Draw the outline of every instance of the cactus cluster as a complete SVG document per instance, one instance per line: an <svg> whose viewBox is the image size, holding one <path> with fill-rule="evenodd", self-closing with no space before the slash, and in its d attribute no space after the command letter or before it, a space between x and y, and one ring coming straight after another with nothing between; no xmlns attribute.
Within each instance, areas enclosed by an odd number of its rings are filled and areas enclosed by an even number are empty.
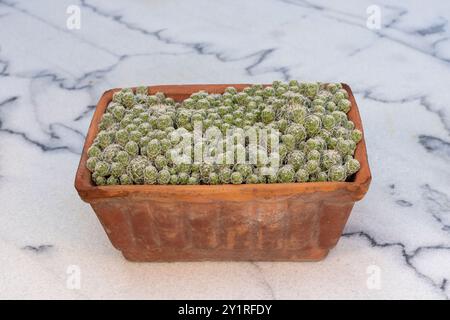
<svg viewBox="0 0 450 320"><path fill-rule="evenodd" d="M87 168L91 171L93 182L97 185L160 184L184 185L207 184L240 184L339 181L344 181L359 170L360 164L353 156L358 142L362 139L362 134L346 116L351 107L347 91L338 83L303 83L293 80L287 83L274 81L271 86L252 85L239 92L233 87L227 88L223 94L209 94L204 91L197 92L181 102L176 102L162 93L148 94L148 87L140 87L135 90L125 89L115 92L99 124L99 131L93 143L88 150ZM259 131L255 136L261 141L260 130L265 130L264 140L266 149L258 145L254 150L254 162L249 161L251 150L249 139L241 139L239 135L255 128ZM195 128L200 124L202 134L213 128L223 134L220 139L195 138ZM194 153L198 139L202 155L206 151L215 161L188 161ZM228 135L229 129L238 134ZM180 146L188 138L189 144ZM274 160L277 167L273 171ZM188 155L182 152L189 149Z"/></svg>

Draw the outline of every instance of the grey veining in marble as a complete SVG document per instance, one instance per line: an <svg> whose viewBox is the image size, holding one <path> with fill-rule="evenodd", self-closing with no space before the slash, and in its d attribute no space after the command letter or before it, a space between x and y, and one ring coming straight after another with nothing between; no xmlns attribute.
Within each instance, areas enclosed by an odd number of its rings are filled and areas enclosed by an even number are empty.
<svg viewBox="0 0 450 320"><path fill-rule="evenodd" d="M334 298L373 299L450 298L450 89L450 3L446 1L377 1L381 15L381 28L369 29L366 24L371 1L304 1L300 0L200 1L100 1L0 0L0 197L0 298L136 298L327 299ZM89 122L101 93L109 88L163 83L265 83L275 79L290 79L346 82L353 88L363 119L373 181L367 197L356 205L340 242L324 261L317 263L206 263L136 264L125 261L111 245L89 206L80 200L73 186L74 176ZM81 14L81 29L69 29L66 24L69 5L77 5ZM73 267L79 271L80 287L70 286ZM377 272L378 285L373 286L373 269Z"/></svg>

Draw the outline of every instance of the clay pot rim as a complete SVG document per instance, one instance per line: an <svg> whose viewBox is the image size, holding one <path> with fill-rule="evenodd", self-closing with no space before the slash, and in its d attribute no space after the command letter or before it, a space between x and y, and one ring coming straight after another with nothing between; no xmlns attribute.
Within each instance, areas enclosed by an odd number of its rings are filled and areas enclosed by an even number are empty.
<svg viewBox="0 0 450 320"><path fill-rule="evenodd" d="M88 130L75 179L75 187L82 199L89 202L95 199L114 197L121 197L134 194L150 194L154 193L172 195L181 195L181 194L202 196L240 193L254 195L258 192L265 194L275 193L288 195L301 193L324 192L339 190L351 192L355 201L361 199L367 191L371 180L371 174L369 166L363 128L357 104L352 91L348 84L342 83L343 88L348 92L351 103L351 108L348 114L349 119L353 121L356 128L363 132L363 139L358 143L355 153L355 158L360 162L361 168L354 176L353 181L339 182L316 182L294 183L254 184L248 184L234 185L230 184L218 185L131 185L95 186L91 179L91 172L86 168L87 152L98 132L98 125L103 114L114 93L123 88L116 88L105 91L99 100ZM163 92L177 101L188 94L202 90L212 93L222 93L226 87L232 86L240 90L252 84L184 84L180 85L164 85L148 86L150 93Z"/></svg>

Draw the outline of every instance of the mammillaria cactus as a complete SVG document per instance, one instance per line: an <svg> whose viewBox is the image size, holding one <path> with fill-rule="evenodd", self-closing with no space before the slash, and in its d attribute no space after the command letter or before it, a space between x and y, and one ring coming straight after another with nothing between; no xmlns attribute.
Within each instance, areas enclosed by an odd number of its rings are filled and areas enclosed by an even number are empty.
<svg viewBox="0 0 450 320"><path fill-rule="evenodd" d="M231 174L231 183L234 184L242 184L244 179L241 173L236 171Z"/></svg>
<svg viewBox="0 0 450 320"><path fill-rule="evenodd" d="M94 172L95 170L96 165L98 161L98 158L95 156L91 156L87 159L86 166L91 172Z"/></svg>
<svg viewBox="0 0 450 320"><path fill-rule="evenodd" d="M351 158L345 163L345 167L348 175L349 174L350 175L356 173L360 168L360 164L358 160Z"/></svg>
<svg viewBox="0 0 450 320"><path fill-rule="evenodd" d="M144 181L144 168L145 170L148 163L148 159L143 156L138 156L136 157L130 161L130 163L127 168L127 172L129 176L130 176L134 183L139 184L143 183Z"/></svg>
<svg viewBox="0 0 450 320"><path fill-rule="evenodd" d="M133 180L131 178L128 174L122 174L119 179L121 185L128 185L133 184Z"/></svg>
<svg viewBox="0 0 450 320"><path fill-rule="evenodd" d="M294 181L295 173L293 166L288 164L282 167L278 170L278 181L282 183L287 183L292 182Z"/></svg>
<svg viewBox="0 0 450 320"><path fill-rule="evenodd" d="M329 171L329 177L331 181L344 181L346 177L346 171L344 166L340 165L335 165L331 167Z"/></svg>
<svg viewBox="0 0 450 320"><path fill-rule="evenodd" d="M98 146L94 145L93 145L88 149L87 153L89 158L90 157L98 157L100 156L102 152L100 148Z"/></svg>
<svg viewBox="0 0 450 320"><path fill-rule="evenodd" d="M225 184L290 183L343 181L360 170L360 163L353 158L356 147L362 138L362 133L347 116L352 106L347 91L343 89L341 84L303 83L292 80L287 83L273 81L272 86L252 85L239 92L233 87L226 88L224 94L209 94L204 91L196 92L182 102L177 102L160 92L150 95L147 87L139 87L133 92L130 88L115 92L99 123L99 131L93 143L87 151L86 167L92 172L92 181L97 185L161 184L180 185L207 184L212 185ZM207 153L214 162L203 162ZM207 132L216 132L213 139L208 139ZM199 138L197 128L201 129Z"/></svg>
<svg viewBox="0 0 450 320"><path fill-rule="evenodd" d="M296 182L307 182L309 179L309 172L307 170L303 169L299 169L296 173L295 176Z"/></svg>

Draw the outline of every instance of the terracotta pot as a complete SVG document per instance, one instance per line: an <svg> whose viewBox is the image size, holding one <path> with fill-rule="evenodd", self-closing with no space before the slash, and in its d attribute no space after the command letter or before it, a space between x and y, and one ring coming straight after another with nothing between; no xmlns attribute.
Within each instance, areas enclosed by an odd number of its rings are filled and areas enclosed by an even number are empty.
<svg viewBox="0 0 450 320"><path fill-rule="evenodd" d="M371 179L364 138L357 145L355 157L361 163L361 169L350 182L320 182L272 184L214 185L157 185L95 186L91 180L91 174L86 167L87 153L98 131L98 124L114 92L120 89L113 89L104 93L97 106L87 136L75 180L75 186L81 198L92 206L113 245L130 261L190 261L215 260L316 261L324 258L337 243L354 204L364 196L368 189ZM161 91L178 101L185 99L192 93L202 89L212 93L222 93L229 84L213 85L169 85L148 87L151 93ZM355 99L348 85L342 84L349 94L352 107L348 115L358 129L363 130ZM231 84L240 91L248 84Z"/></svg>

